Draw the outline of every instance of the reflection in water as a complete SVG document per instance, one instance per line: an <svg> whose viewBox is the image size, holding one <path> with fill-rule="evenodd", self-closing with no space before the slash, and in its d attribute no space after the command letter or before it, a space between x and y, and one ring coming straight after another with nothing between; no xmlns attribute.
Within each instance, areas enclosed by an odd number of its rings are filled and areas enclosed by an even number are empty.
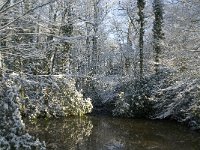
<svg viewBox="0 0 200 150"><path fill-rule="evenodd" d="M199 150L200 144L200 134L189 130L187 128L175 123L167 121L153 121L145 120L123 119L106 117L98 116L90 116L86 117L75 117L69 118L62 120L54 120L46 121L40 120L35 125L27 124L27 128L30 132L38 137L42 140L45 140L47 145L47 149L64 150L143 150L147 149L156 150Z"/></svg>
<svg viewBox="0 0 200 150"><path fill-rule="evenodd" d="M26 121L26 126L32 135L34 135L46 143L47 147L47 149L64 150L71 150L78 149L80 143L89 136L93 128L92 123L87 117L74 117L72 118L65 119L45 120L40 120L39 119L37 123L31 124L32 123Z"/></svg>

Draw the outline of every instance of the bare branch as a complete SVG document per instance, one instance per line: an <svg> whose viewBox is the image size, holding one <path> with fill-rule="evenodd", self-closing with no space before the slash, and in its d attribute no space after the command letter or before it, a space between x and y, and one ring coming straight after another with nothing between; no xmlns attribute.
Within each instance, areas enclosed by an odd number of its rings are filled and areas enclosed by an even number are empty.
<svg viewBox="0 0 200 150"><path fill-rule="evenodd" d="M31 12L37 9L45 6L56 1L57 0L52 0L48 2L35 7L29 10L25 13L15 19L4 26L0 28L0 31L9 26L10 25L24 16L25 16Z"/></svg>
<svg viewBox="0 0 200 150"><path fill-rule="evenodd" d="M10 0L7 0L0 9L1 12L10 2Z"/></svg>
<svg viewBox="0 0 200 150"><path fill-rule="evenodd" d="M24 1L20 1L16 3L11 6L7 7L6 8L2 10L1 8L0 10L0 14L4 13L5 12L11 8L12 8L19 4L23 2Z"/></svg>

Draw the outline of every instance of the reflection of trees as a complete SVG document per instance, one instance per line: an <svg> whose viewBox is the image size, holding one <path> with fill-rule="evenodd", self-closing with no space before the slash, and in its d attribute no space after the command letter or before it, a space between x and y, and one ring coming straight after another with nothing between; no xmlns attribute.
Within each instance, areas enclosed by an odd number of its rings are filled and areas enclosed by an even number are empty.
<svg viewBox="0 0 200 150"><path fill-rule="evenodd" d="M119 127L120 123L115 119L113 119L109 117L102 117L98 118L93 118L92 121L95 128L93 128L93 132L92 133L87 140L89 140L85 143L85 146L83 146L82 145L81 150L107 150L111 149L116 150L116 149L121 150L119 149L123 150L126 146L125 147L126 141L126 136L124 136L123 137L125 129L123 132ZM115 122L117 123L115 126Z"/></svg>
<svg viewBox="0 0 200 150"><path fill-rule="evenodd" d="M172 122L166 123L168 122L160 122L141 120L126 119L103 117L97 118L92 118L92 122L94 127L92 133L80 147L81 150L109 150L113 149L114 150L131 150L135 149L139 150L150 149L179 149L183 150L194 149L198 149L200 143L198 139L194 138L194 135L188 132L185 128L172 123ZM199 135L196 136L199 138Z"/></svg>
<svg viewBox="0 0 200 150"><path fill-rule="evenodd" d="M130 150L135 149L139 150L150 149L179 149L183 150L194 149L194 150L199 149L200 145L200 138L199 134L195 134L188 131L185 127L179 126L168 121L162 121L164 122L157 121L139 120L104 117L102 116L97 116L93 117L89 116L88 117L76 118L73 117L62 120L62 119L48 121L40 120L36 125L32 125L28 124L28 128L31 132L33 136L34 132L41 140L45 140L47 144L47 149L50 150L54 149L57 150L111 150L109 149L118 150Z"/></svg>
<svg viewBox="0 0 200 150"><path fill-rule="evenodd" d="M36 137L39 137L41 141L45 141L47 145L47 149L56 149L61 150L59 149L66 150L73 150L82 144L83 140L87 139L87 138L91 133L93 126L91 121L86 116L84 117L75 117L64 119L55 119L47 121L43 120L38 120L37 123L33 124L29 122L26 123L27 128L32 134L36 134Z"/></svg>

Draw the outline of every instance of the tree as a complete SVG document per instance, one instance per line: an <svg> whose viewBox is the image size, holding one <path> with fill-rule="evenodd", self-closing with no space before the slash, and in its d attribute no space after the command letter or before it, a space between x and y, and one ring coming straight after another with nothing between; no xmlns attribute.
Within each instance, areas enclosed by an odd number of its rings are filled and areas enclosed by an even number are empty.
<svg viewBox="0 0 200 150"><path fill-rule="evenodd" d="M159 70L159 66L160 60L159 62L161 51L161 42L164 37L164 35L162 31L163 21L163 5L162 0L154 0L153 3L153 8L154 16L155 20L154 18L153 29L153 47L155 54L155 68L156 74Z"/></svg>
<svg viewBox="0 0 200 150"><path fill-rule="evenodd" d="M91 63L91 75L97 74L98 72L99 64L98 66L99 60L99 52L100 54L99 40L100 32L99 34L100 26L103 22L108 12L107 7L103 0L92 0L93 16L92 30L93 30L92 42L92 46Z"/></svg>
<svg viewBox="0 0 200 150"><path fill-rule="evenodd" d="M144 22L145 24L144 19L144 13L145 1L143 0L138 0L137 3L138 11L138 15L139 17L138 22L140 26L139 35L139 49L140 53L139 51L140 61L139 60L140 64L140 80L144 79L143 78L143 61L144 57L143 53L144 41L143 37L144 39Z"/></svg>
<svg viewBox="0 0 200 150"><path fill-rule="evenodd" d="M179 75L181 79L182 78L194 77L194 76L198 77L200 72L200 68L198 67L200 62L199 56L200 48L199 39L200 41L200 21L199 17L200 9L200 4L198 0L185 0L183 1L175 1L171 2L170 0L167 4L167 2L164 3L164 8L169 11L165 11L164 20L164 26L163 30L165 34L164 44L165 52L164 51L162 52L163 56L162 61L164 61L164 64L177 70Z"/></svg>
<svg viewBox="0 0 200 150"><path fill-rule="evenodd" d="M63 4L63 8L61 20L61 24L62 24L60 28L61 32L61 34L65 37L71 37L73 33L73 24L72 13L73 5L72 7L72 2L65 1ZM59 65L60 65L60 69L59 69L62 73L66 73L68 69L68 73L71 66L74 67L72 66L71 49L71 43L67 42L64 42L63 45L63 51L61 53L61 61Z"/></svg>

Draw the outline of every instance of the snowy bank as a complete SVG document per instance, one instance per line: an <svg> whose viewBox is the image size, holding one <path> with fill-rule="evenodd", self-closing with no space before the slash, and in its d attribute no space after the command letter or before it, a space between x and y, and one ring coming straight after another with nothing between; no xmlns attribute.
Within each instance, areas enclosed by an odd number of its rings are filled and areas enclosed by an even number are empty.
<svg viewBox="0 0 200 150"><path fill-rule="evenodd" d="M65 75L45 76L38 76L23 74L17 74L13 73L11 74L4 74L1 76L0 91L0 129L0 149L7 150L14 149L19 150L23 149L30 150L34 149L37 150L41 150L46 149L45 142L42 143L37 139L27 133L25 129L25 125L22 119L22 115L34 119L38 117L61 117L73 115L82 115L91 112L92 108L91 100L84 98L82 94L76 90L74 80L64 76Z"/></svg>
<svg viewBox="0 0 200 150"><path fill-rule="evenodd" d="M141 81L137 79L134 79L126 82L126 81L121 84L117 85L115 89L110 95L114 95L106 104L108 107L111 103L113 107L112 110L113 116L134 117L138 118L142 117L154 119L173 119L186 124L193 129L200 129L200 79L196 78L197 79L180 79L173 76L177 72L164 68L157 73L159 74L154 74L147 76Z"/></svg>
<svg viewBox="0 0 200 150"><path fill-rule="evenodd" d="M46 149L45 147L45 143L41 143L38 139L36 139L25 132L25 125L22 120L20 111L19 110L19 106L17 100L17 95L16 88L12 86L11 87L12 81L8 80L1 82L0 91L0 121L1 119L0 126L0 149L5 150L9 150L14 149L19 150L23 149L30 150L34 149L38 150L42 150Z"/></svg>
<svg viewBox="0 0 200 150"><path fill-rule="evenodd" d="M155 95L153 95L153 99L156 100L156 105L155 103L154 109L156 109L156 111L153 117L153 118L157 119L161 119L168 118L178 120L176 121L187 123L193 129L200 129L200 79L190 79L183 81L179 81L168 87L163 89L159 89Z"/></svg>

